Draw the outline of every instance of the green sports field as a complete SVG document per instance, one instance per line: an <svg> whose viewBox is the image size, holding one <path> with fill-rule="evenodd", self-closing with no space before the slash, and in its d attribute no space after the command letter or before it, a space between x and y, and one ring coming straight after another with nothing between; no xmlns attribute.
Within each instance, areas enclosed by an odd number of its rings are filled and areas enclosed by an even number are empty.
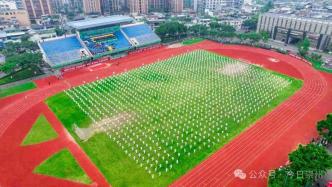
<svg viewBox="0 0 332 187"><path fill-rule="evenodd" d="M181 55L112 77L74 88L47 99L48 104L71 134L101 171L112 186L166 186L202 161L287 98L302 86L302 82L298 80L226 57L202 50L198 50Z"/></svg>
<svg viewBox="0 0 332 187"><path fill-rule="evenodd" d="M0 99L6 97L17 94L22 93L26 91L31 90L35 88L36 88L36 87L35 83L31 82L27 82L29 83L25 83L20 85L13 86L8 88L0 88Z"/></svg>

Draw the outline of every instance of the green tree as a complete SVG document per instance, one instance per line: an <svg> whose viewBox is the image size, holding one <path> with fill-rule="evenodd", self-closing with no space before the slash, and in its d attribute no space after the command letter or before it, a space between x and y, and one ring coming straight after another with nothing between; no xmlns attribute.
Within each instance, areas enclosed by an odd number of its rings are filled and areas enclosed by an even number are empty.
<svg viewBox="0 0 332 187"><path fill-rule="evenodd" d="M25 34L21 37L21 41L29 41L27 40L31 37L27 34Z"/></svg>
<svg viewBox="0 0 332 187"><path fill-rule="evenodd" d="M223 32L231 33L235 33L236 30L233 26L225 24L221 24L223 25L220 25L220 31Z"/></svg>
<svg viewBox="0 0 332 187"><path fill-rule="evenodd" d="M271 187L287 187L285 186L292 187L300 187L301 185L298 181L294 180L295 175L288 165L283 167L279 168L272 172L270 174L268 182L268 186Z"/></svg>
<svg viewBox="0 0 332 187"><path fill-rule="evenodd" d="M249 30L255 30L257 29L258 19L258 15L255 15L253 16L249 19L245 20L242 24L242 26Z"/></svg>
<svg viewBox="0 0 332 187"><path fill-rule="evenodd" d="M317 129L320 135L330 143L332 143L332 114L328 114L326 118L326 120L319 121L317 124Z"/></svg>
<svg viewBox="0 0 332 187"><path fill-rule="evenodd" d="M170 21L172 22L167 22L160 25L156 30L157 35L163 40L168 39L176 39L186 34L187 29L185 25L179 22L175 21Z"/></svg>
<svg viewBox="0 0 332 187"><path fill-rule="evenodd" d="M6 59L5 63L1 66L0 65L0 70L6 73L11 73L15 71L17 69L22 69L34 66L36 66L42 62L42 54L38 52L39 53L25 53L19 54L6 58Z"/></svg>
<svg viewBox="0 0 332 187"><path fill-rule="evenodd" d="M59 27L56 27L55 30L57 36L61 36L65 34L67 32L65 30Z"/></svg>
<svg viewBox="0 0 332 187"><path fill-rule="evenodd" d="M317 61L322 61L322 56L316 53L311 53L310 58Z"/></svg>
<svg viewBox="0 0 332 187"><path fill-rule="evenodd" d="M203 36L208 34L208 30L207 26L206 26L202 24L198 24L191 26L189 29L190 32L195 35L203 35Z"/></svg>
<svg viewBox="0 0 332 187"><path fill-rule="evenodd" d="M14 72L16 67L17 67L17 64L15 63L11 63L8 62L4 63L4 64L0 66L0 71L5 72L3 73L9 74Z"/></svg>
<svg viewBox="0 0 332 187"><path fill-rule="evenodd" d="M215 29L218 30L221 26L222 25L217 22L211 22L209 25L211 29Z"/></svg>
<svg viewBox="0 0 332 187"><path fill-rule="evenodd" d="M291 161L290 167L293 172L296 173L303 171L311 171L315 172L320 175L325 175L327 171L327 170L332 168L332 156L326 151L325 147L314 144L309 144L305 146L300 145L298 149L290 154L289 157L290 163ZM303 185L312 184L317 178L304 177L302 178L297 177L296 179L299 183Z"/></svg>
<svg viewBox="0 0 332 187"><path fill-rule="evenodd" d="M305 146L300 145L297 150L289 154L289 158L290 164L285 167L275 170L274 174L270 173L269 177L269 181L268 183L270 187L287 186L300 187L310 185L321 176L326 174L327 170L332 168L332 157L323 146L318 145L314 144L309 144ZM313 177L306 175L304 175L309 172L312 173Z"/></svg>
<svg viewBox="0 0 332 187"><path fill-rule="evenodd" d="M12 42L6 43L5 48L0 52L6 56L6 58L19 54L27 52L32 52L38 50L39 48L37 44L37 43L31 41L25 40L19 43L15 42L16 43Z"/></svg>
<svg viewBox="0 0 332 187"><path fill-rule="evenodd" d="M264 32L260 32L260 34L262 38L263 41L266 42L267 42L270 37L270 34L268 32L262 31Z"/></svg>
<svg viewBox="0 0 332 187"><path fill-rule="evenodd" d="M260 12L264 13L269 11L269 10L274 8L274 5L272 0L270 0L261 8Z"/></svg>
<svg viewBox="0 0 332 187"><path fill-rule="evenodd" d="M306 56L308 53L310 45L310 42L308 38L306 38L298 44L298 52L300 56L305 57L306 57Z"/></svg>
<svg viewBox="0 0 332 187"><path fill-rule="evenodd" d="M244 33L239 35L240 39L243 40L250 40L252 42L259 42L262 38L261 34L254 32L250 32L248 33Z"/></svg>
<svg viewBox="0 0 332 187"><path fill-rule="evenodd" d="M217 22L212 22L208 25L210 26L208 33L210 36L227 37L233 37L235 36L235 32L236 30L233 26L225 24L220 24ZM197 32L197 28L193 28L194 31L196 31L195 33L197 33ZM200 29L204 32L206 30L204 29ZM200 33L203 34L205 33Z"/></svg>

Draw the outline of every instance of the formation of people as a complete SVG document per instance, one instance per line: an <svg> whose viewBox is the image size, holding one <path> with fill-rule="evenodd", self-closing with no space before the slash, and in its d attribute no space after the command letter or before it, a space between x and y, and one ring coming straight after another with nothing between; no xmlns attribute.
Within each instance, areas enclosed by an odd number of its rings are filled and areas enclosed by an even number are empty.
<svg viewBox="0 0 332 187"><path fill-rule="evenodd" d="M154 178L169 172L194 158L214 151L227 142L237 133L252 122L257 113L267 109L273 100L279 97L291 84L291 80L264 70L258 67L246 64L240 61L202 50L198 50L181 55L114 76L67 90L66 93L76 104L92 121L91 126L98 124L98 128L103 128L102 132L106 133L125 153ZM131 117L111 118L124 113Z"/></svg>

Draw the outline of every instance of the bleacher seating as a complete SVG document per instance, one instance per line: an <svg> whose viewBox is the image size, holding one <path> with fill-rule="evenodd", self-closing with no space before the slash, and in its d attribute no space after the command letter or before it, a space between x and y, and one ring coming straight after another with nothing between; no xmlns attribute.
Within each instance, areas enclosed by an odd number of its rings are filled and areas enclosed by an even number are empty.
<svg viewBox="0 0 332 187"><path fill-rule="evenodd" d="M45 60L53 67L58 67L73 62L84 60L83 56L85 57L94 56L97 58L107 55L118 55L121 53L131 51L131 49L147 47L155 44L160 43L160 39L151 29L147 24L141 23L134 23L133 19L127 16L109 16L107 17L102 17L94 19L90 19L79 21L75 21L67 23L69 27L75 29L77 35L72 35L65 37L54 38L43 41L40 41L39 45L44 54Z"/></svg>
<svg viewBox="0 0 332 187"><path fill-rule="evenodd" d="M57 65L78 60L81 59L81 51L85 49L84 48L76 37L77 36L69 36L71 37L66 37L47 41L41 42L40 45L45 53L45 54L47 58L53 65Z"/></svg>
<svg viewBox="0 0 332 187"><path fill-rule="evenodd" d="M60 53L57 53L51 56L49 56L49 60L53 62L69 62L80 59L81 57L80 51L74 50L70 51L68 51Z"/></svg>
<svg viewBox="0 0 332 187"><path fill-rule="evenodd" d="M159 37L153 32L147 24L143 23L142 24L138 24L128 25L121 27L122 31L126 34L129 39L137 41L138 43L137 45L138 47L147 45L160 42L161 41Z"/></svg>
<svg viewBox="0 0 332 187"><path fill-rule="evenodd" d="M132 47L128 40L126 38L122 33L119 26L111 26L113 27L99 28L101 29L82 31L84 32L80 32L81 39L83 40L90 51L93 55L105 53L105 52L110 51L116 52L130 49ZM113 37L102 39L98 41L95 41L91 38L95 37L98 37L107 35L111 35L109 34L113 34Z"/></svg>
<svg viewBox="0 0 332 187"><path fill-rule="evenodd" d="M125 37L120 30L117 31L113 34L117 37L117 41L115 42L114 43L115 50L120 50L127 49L131 48L131 44L129 42Z"/></svg>

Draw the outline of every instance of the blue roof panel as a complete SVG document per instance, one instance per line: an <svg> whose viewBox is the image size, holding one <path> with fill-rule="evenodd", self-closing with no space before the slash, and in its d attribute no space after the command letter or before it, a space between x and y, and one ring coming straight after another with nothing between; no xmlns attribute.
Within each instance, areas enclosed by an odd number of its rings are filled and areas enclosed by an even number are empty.
<svg viewBox="0 0 332 187"><path fill-rule="evenodd" d="M67 25L76 29L79 30L93 28L103 26L111 25L116 24L127 23L131 23L135 20L134 19L128 16L116 15L112 16L101 17L89 19L77 21L68 22Z"/></svg>

